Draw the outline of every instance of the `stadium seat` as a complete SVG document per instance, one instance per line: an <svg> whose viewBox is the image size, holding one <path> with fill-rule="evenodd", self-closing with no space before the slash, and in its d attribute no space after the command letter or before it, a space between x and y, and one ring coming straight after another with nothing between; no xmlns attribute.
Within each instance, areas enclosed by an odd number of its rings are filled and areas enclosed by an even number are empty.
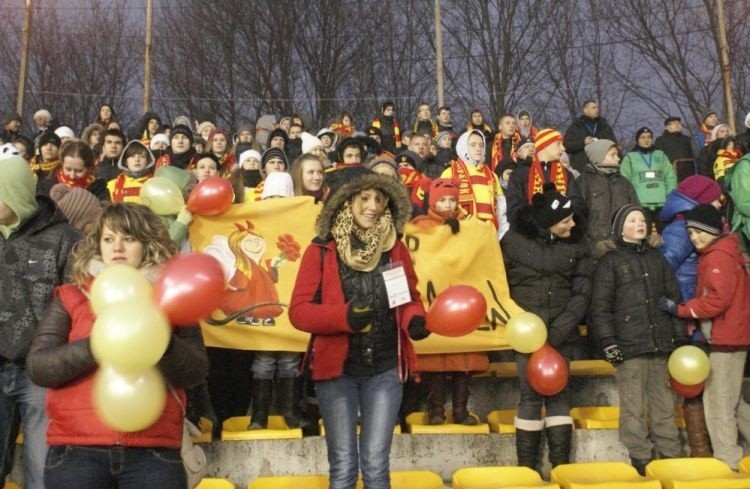
<svg viewBox="0 0 750 489"><path fill-rule="evenodd" d="M747 456L742 459L741 460L739 464L739 472L745 474L750 474L750 456Z"/></svg>
<svg viewBox="0 0 750 489"><path fill-rule="evenodd" d="M619 426L619 407L613 406L599 406L597 407L578 407L570 409L570 415L573 419L576 428L589 429L617 429Z"/></svg>
<svg viewBox="0 0 750 489"><path fill-rule="evenodd" d="M212 421L206 418L201 417L199 423L199 427L201 431L201 436L196 436L191 438L192 442L196 444L201 443L210 443L212 440L212 433L213 425Z"/></svg>
<svg viewBox="0 0 750 489"><path fill-rule="evenodd" d="M560 465L552 469L550 476L552 482L558 483L562 489L661 489L661 483L657 480L640 476L634 467L624 462L591 462L587 463L577 463Z"/></svg>
<svg viewBox="0 0 750 489"><path fill-rule="evenodd" d="M391 483L391 489L443 489L444 487L442 479L439 475L433 472L424 470L416 470L414 471L392 471L390 475ZM362 482L360 478L357 485L357 489L362 489Z"/></svg>
<svg viewBox="0 0 750 489"><path fill-rule="evenodd" d="M4 489L21 489L23 488L19 485L13 482L7 481L9 482L5 482Z"/></svg>
<svg viewBox="0 0 750 489"><path fill-rule="evenodd" d="M559 489L559 484L543 481L537 472L527 467L495 466L491 467L483 467L463 468L456 471L452 477L452 489L498 489L521 488L538 488Z"/></svg>
<svg viewBox="0 0 750 489"><path fill-rule="evenodd" d="M249 484L248 489L328 489L329 485L329 477L326 475L301 475L299 476L284 476L260 477Z"/></svg>
<svg viewBox="0 0 750 489"><path fill-rule="evenodd" d="M268 417L268 429L258 430L247 430L251 418L247 416L233 417L223 421L221 439L223 441L255 440L268 439L301 439L303 436L300 428L290 429L285 422L283 416L274 415Z"/></svg>
<svg viewBox="0 0 750 489"><path fill-rule="evenodd" d="M660 481L664 489L701 489L705 488L718 489L750 489L750 475L735 473L726 463L714 458L675 458L651 461L646 467L646 475Z"/></svg>
<svg viewBox="0 0 750 489"><path fill-rule="evenodd" d="M508 409L506 410L496 410L489 413L487 419L491 431L495 433L506 434L514 434L515 432L514 418L516 417L517 411L516 409Z"/></svg>
<svg viewBox="0 0 750 489"><path fill-rule="evenodd" d="M194 489L235 489L235 485L227 479L215 478L204 478Z"/></svg>
<svg viewBox="0 0 750 489"><path fill-rule="evenodd" d="M454 423L451 410L446 412L446 422L441 425L428 425L428 419L429 417L427 412L422 411L409 414L406 419L408 429L411 434L489 434L489 425L485 423L480 423L473 426L458 424ZM476 414L469 414L479 420Z"/></svg>

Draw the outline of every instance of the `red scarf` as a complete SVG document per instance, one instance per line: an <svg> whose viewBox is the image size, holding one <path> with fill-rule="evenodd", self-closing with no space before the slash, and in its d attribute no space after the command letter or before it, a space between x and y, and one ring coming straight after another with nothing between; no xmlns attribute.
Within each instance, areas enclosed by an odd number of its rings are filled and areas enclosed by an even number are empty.
<svg viewBox="0 0 750 489"><path fill-rule="evenodd" d="M88 189L95 179L94 171L88 170L82 177L74 178L68 177L62 169L63 168L58 168L56 177L57 183L61 183L66 185L71 188L80 187L78 188Z"/></svg>
<svg viewBox="0 0 750 489"><path fill-rule="evenodd" d="M534 156L527 181L527 202L531 203L534 194L539 193L543 193L543 186L547 181L540 161ZM551 180L555 185L558 192L567 195L568 175L564 166L559 161L549 162L550 168L550 174Z"/></svg>
<svg viewBox="0 0 750 489"><path fill-rule="evenodd" d="M484 176L471 176L466 165L460 158L452 162L451 166L453 175L459 180L459 191L458 206L468 215L476 215L480 211L484 213L492 215L492 221L496 229L500 227L495 210L495 199L490 203L477 203L474 196L473 183L483 184L492 188L494 182L492 170L486 165L482 165L481 171Z"/></svg>
<svg viewBox="0 0 750 489"><path fill-rule="evenodd" d="M494 171L506 155L503 155L503 138L502 134L498 133L493 140L493 143L491 151L491 169ZM511 152L510 157L515 161L517 158L518 144L520 143L521 137L520 132L515 132L511 139Z"/></svg>

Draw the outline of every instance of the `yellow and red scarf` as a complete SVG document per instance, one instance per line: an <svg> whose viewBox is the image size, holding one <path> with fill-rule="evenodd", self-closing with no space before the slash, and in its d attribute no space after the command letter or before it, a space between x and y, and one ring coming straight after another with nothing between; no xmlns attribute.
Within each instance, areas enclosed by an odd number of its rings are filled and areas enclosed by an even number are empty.
<svg viewBox="0 0 750 489"><path fill-rule="evenodd" d="M495 199L488 203L477 202L474 193L473 184L485 185L491 188L494 186L494 174L490 168L486 165L482 165L481 168L475 167L483 175L479 176L472 176L469 171L465 163L458 158L451 163L452 173L459 182L459 192L458 203L459 207L465 211L466 215L472 215L484 220L491 220L497 229L500 226L497 219L495 206L496 204ZM492 216L486 219L479 216Z"/></svg>
<svg viewBox="0 0 750 489"><path fill-rule="evenodd" d="M61 167L56 173L57 173L56 177L57 183L61 183L66 185L72 188L78 187L79 188L88 189L95 179L94 171L90 170L88 171L82 176L77 178L72 178L66 175L64 171L63 172Z"/></svg>
<svg viewBox="0 0 750 489"><path fill-rule="evenodd" d="M534 194L539 193L543 193L543 185L547 182L541 162L535 157L532 162L527 182L527 202L531 203ZM549 162L550 168L550 179L555 185L558 192L567 195L568 175L564 166L558 161Z"/></svg>
<svg viewBox="0 0 750 489"><path fill-rule="evenodd" d="M491 152L491 170L494 170L504 158L502 147L503 138L500 132L494 137ZM517 153L521 137L520 132L515 132L511 139L511 152L510 156L514 161L517 160Z"/></svg>

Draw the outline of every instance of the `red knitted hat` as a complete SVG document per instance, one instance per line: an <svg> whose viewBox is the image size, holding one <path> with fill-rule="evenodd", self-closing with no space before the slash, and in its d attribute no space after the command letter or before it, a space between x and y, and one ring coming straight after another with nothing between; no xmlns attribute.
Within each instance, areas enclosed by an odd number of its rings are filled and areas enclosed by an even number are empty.
<svg viewBox="0 0 750 489"><path fill-rule="evenodd" d="M457 201L459 194L459 184L456 180L440 178L433 180L429 192L429 198L428 202L430 208L434 209L437 202L443 197L448 196L453 196Z"/></svg>
<svg viewBox="0 0 750 489"><path fill-rule="evenodd" d="M717 199L721 196L722 192L720 185L714 180L708 177L700 175L694 175L686 178L677 186L676 190L683 195L695 201L699 204L709 204Z"/></svg>
<svg viewBox="0 0 750 489"><path fill-rule="evenodd" d="M547 128L539 131L534 139L535 149L537 153L541 151L545 148L557 141L562 141L563 137L561 133L553 129Z"/></svg>

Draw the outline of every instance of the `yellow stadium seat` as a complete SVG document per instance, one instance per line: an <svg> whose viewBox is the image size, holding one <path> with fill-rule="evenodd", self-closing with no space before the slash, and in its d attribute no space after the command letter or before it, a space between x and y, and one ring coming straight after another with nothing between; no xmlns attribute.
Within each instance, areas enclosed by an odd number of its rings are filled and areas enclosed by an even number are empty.
<svg viewBox="0 0 750 489"><path fill-rule="evenodd" d="M616 370L614 366L604 360L575 360L570 362L570 374L577 376L599 376L614 375Z"/></svg>
<svg viewBox="0 0 750 489"><path fill-rule="evenodd" d="M322 418L318 421L320 436L325 436L325 429ZM401 426L398 424L394 426L393 434L398 435L402 434ZM361 428L359 424L357 426L357 435L361 434L359 433Z"/></svg>
<svg viewBox="0 0 750 489"><path fill-rule="evenodd" d="M223 441L255 440L268 439L302 439L302 430L298 428L290 429L285 422L283 416L274 415L268 417L268 429L258 430L247 430L251 418L247 416L233 417L223 421L221 439Z"/></svg>
<svg viewBox="0 0 750 489"><path fill-rule="evenodd" d="M227 479L215 478L203 478L199 484L197 485L195 489L235 489L235 485Z"/></svg>
<svg viewBox="0 0 750 489"><path fill-rule="evenodd" d="M646 475L660 481L664 489L750 489L750 475L736 473L726 464L718 459L710 458L675 458L651 461L646 467Z"/></svg>
<svg viewBox="0 0 750 489"><path fill-rule="evenodd" d="M417 470L413 471L394 471L390 473L391 489L444 489L442 478L437 474L430 471L422 471ZM358 489L362 489L363 486L360 478L357 485Z"/></svg>
<svg viewBox="0 0 750 489"><path fill-rule="evenodd" d="M640 476L632 466L623 462L591 462L587 463L577 463L560 465L552 469L550 476L552 482L558 483L562 489L661 489L661 483L657 480Z"/></svg>
<svg viewBox="0 0 750 489"><path fill-rule="evenodd" d="M527 467L495 466L491 467L485 467L463 468L456 471L452 478L452 489L499 489L522 488L536 488L559 489L559 484L543 481L537 472Z"/></svg>
<svg viewBox="0 0 750 489"><path fill-rule="evenodd" d="M21 489L23 488L19 485L13 482L7 481L9 482L5 482L4 489Z"/></svg>
<svg viewBox="0 0 750 489"><path fill-rule="evenodd" d="M301 475L299 476L285 476L261 477L249 484L248 489L328 489L329 485L329 477L326 475Z"/></svg>
<svg viewBox="0 0 750 489"><path fill-rule="evenodd" d="M589 429L617 429L619 426L619 407L613 406L599 406L597 407L578 407L570 409L570 415L573 419L576 428Z"/></svg>
<svg viewBox="0 0 750 489"><path fill-rule="evenodd" d="M406 419L409 432L413 434L489 434L489 427L485 422L472 426L453 423L452 411L446 411L446 422L441 425L428 425L428 413L421 411L409 414ZM474 417L479 421L479 417L475 414L471 413L469 414Z"/></svg>
<svg viewBox="0 0 750 489"><path fill-rule="evenodd" d="M514 419L517 414L517 410L513 409L508 409L506 410L496 410L489 413L487 419L491 431L495 433L506 434L511 434L515 433Z"/></svg>
<svg viewBox="0 0 750 489"><path fill-rule="evenodd" d="M750 474L750 456L747 456L742 459L741 460L739 464L739 472L745 474Z"/></svg>
<svg viewBox="0 0 750 489"><path fill-rule="evenodd" d="M191 439L193 443L210 443L212 440L212 433L213 425L212 421L206 418L201 417L199 423L199 428L201 431L201 435L193 437Z"/></svg>

